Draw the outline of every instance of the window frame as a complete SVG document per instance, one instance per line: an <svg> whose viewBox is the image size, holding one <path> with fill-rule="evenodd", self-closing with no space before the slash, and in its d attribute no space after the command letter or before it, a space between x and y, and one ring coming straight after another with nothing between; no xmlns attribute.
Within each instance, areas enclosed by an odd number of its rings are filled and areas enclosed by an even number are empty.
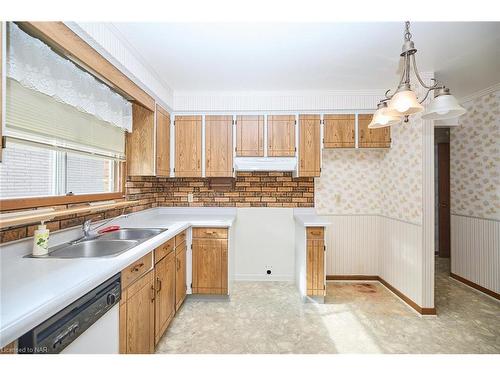
<svg viewBox="0 0 500 375"><path fill-rule="evenodd" d="M41 207L94 202L125 198L125 185L127 168L126 167L126 162L121 162L118 184L120 187L120 191L107 193L79 194L70 195L48 196L32 197L20 198L0 199L0 212L23 209L32 209Z"/></svg>

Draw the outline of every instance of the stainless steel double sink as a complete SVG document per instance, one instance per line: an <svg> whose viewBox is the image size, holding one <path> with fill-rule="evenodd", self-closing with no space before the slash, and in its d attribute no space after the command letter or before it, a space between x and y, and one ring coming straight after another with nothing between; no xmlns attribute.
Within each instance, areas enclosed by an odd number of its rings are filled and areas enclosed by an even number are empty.
<svg viewBox="0 0 500 375"><path fill-rule="evenodd" d="M47 255L41 256L44 258L64 258L68 259L73 258L114 257L159 234L168 229L150 228L125 228L110 232L80 240L67 243L50 248Z"/></svg>

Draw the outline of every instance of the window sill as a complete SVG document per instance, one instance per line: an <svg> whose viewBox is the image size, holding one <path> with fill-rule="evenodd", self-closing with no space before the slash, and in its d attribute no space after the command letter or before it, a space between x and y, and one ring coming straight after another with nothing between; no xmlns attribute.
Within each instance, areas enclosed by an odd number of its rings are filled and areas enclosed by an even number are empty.
<svg viewBox="0 0 500 375"><path fill-rule="evenodd" d="M36 208L69 204L86 203L124 198L124 192L115 192L113 193L87 194L64 196L51 196L41 197L19 198L0 200L0 211L9 211L14 210Z"/></svg>

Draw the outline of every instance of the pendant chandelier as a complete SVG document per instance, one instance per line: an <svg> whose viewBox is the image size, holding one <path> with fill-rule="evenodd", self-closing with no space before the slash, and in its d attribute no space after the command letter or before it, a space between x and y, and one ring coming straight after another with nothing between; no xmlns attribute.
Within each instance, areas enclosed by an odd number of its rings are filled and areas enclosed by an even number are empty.
<svg viewBox="0 0 500 375"><path fill-rule="evenodd" d="M387 90L385 94L385 98L380 101L371 121L368 128L380 128L399 124L403 121L408 122L409 116L425 110L422 118L428 120L438 120L456 118L467 112L458 102L454 96L450 94L450 90L446 86L439 84L434 78L431 85L426 85L421 78L417 68L415 56L417 51L412 40L412 36L409 30L410 26L410 22L408 20L405 24L404 38L404 42L400 56L403 58L403 69L398 86L394 93L390 95L391 89ZM419 83L423 88L427 90L423 98L419 99L412 87L410 80L411 67ZM425 109L422 104L426 99L432 90L434 93L434 100Z"/></svg>

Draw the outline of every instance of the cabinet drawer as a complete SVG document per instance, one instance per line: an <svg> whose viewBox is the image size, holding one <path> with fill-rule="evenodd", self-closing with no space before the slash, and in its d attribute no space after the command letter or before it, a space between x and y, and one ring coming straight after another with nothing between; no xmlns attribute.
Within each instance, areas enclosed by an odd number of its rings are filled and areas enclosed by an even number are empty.
<svg viewBox="0 0 500 375"><path fill-rule="evenodd" d="M186 231L184 231L179 234L175 236L175 247L179 246L181 244L186 241Z"/></svg>
<svg viewBox="0 0 500 375"><path fill-rule="evenodd" d="M152 267L153 261L152 257L152 253L149 253L144 256L123 270L122 269L121 276L122 290L126 288L140 277L150 270Z"/></svg>
<svg viewBox="0 0 500 375"><path fill-rule="evenodd" d="M176 239L172 238L154 250L155 265L157 263L173 250L174 250L175 240Z"/></svg>
<svg viewBox="0 0 500 375"><path fill-rule="evenodd" d="M228 232L227 228L193 228L193 238L220 238L224 239L228 237Z"/></svg>
<svg viewBox="0 0 500 375"><path fill-rule="evenodd" d="M307 239L324 239L324 228L322 227L307 227Z"/></svg>

